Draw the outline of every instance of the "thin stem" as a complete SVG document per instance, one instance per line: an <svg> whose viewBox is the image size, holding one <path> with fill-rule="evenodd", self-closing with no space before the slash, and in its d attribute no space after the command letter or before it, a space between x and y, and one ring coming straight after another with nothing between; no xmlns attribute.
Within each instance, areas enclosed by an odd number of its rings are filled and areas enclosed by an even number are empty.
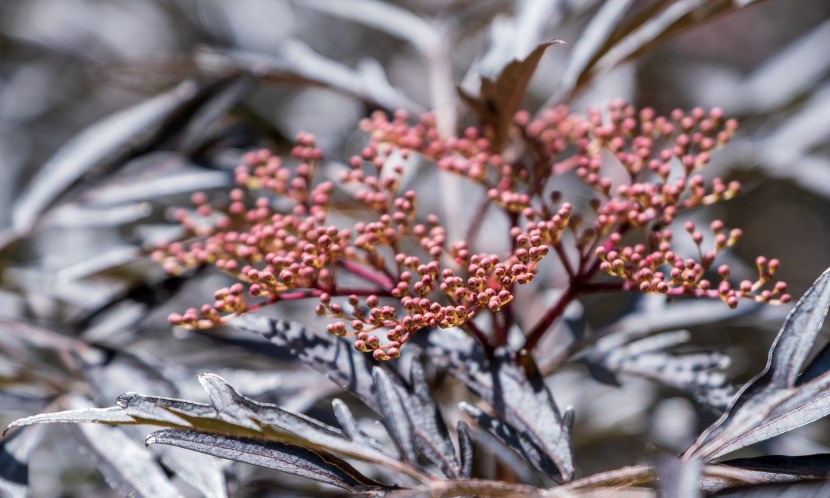
<svg viewBox="0 0 830 498"><path fill-rule="evenodd" d="M392 290L393 284L392 279L385 275L373 271L367 268L350 261L341 261L340 264L343 269L365 280L378 286L382 289L388 291Z"/></svg>
<svg viewBox="0 0 830 498"><path fill-rule="evenodd" d="M497 330L498 335L497 336L496 344L500 346L506 346L508 342L510 330L513 326L515 322L513 306L513 302L511 301L503 306L500 314L503 318L503 322L501 328ZM511 289L510 288L512 294L512 287Z"/></svg>
<svg viewBox="0 0 830 498"><path fill-rule="evenodd" d="M486 334L473 323L472 320L469 320L460 326L463 330L474 337L485 349L489 357L491 355L494 349L493 345L489 341Z"/></svg>
<svg viewBox="0 0 830 498"><path fill-rule="evenodd" d="M577 279L572 279L570 284L565 290L555 305L548 310L540 321L532 328L528 334L522 349L531 352L541 339L548 329L563 312L567 306L576 296Z"/></svg>
<svg viewBox="0 0 830 498"><path fill-rule="evenodd" d="M575 279L575 272L573 267L567 255L562 247L561 243L557 242L553 247L562 264L571 280Z"/></svg>
<svg viewBox="0 0 830 498"><path fill-rule="evenodd" d="M476 210L465 235L465 239L470 246L472 246L477 238L484 219L488 209L491 203L490 199L485 197L480 206Z"/></svg>
<svg viewBox="0 0 830 498"><path fill-rule="evenodd" d="M557 492L566 491L572 491L602 487L617 486L627 487L632 486L650 484L655 480L656 474L652 466L646 465L637 465L600 473L585 477L564 485L547 489L545 494L549 496L555 496Z"/></svg>
<svg viewBox="0 0 830 498"><path fill-rule="evenodd" d="M437 480L425 486L408 489L385 491L383 495L395 498L412 498L426 496L433 498L447 498L461 496L506 497L535 497L540 498L544 496L542 490L528 485L492 480L470 479L468 480Z"/></svg>

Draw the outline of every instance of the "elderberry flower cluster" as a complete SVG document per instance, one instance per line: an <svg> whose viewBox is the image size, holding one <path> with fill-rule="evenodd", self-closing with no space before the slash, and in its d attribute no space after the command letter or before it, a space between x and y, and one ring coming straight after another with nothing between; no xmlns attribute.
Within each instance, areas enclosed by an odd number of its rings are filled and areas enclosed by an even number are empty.
<svg viewBox="0 0 830 498"><path fill-rule="evenodd" d="M316 298L316 314L333 319L327 330L334 335L354 337L354 347L381 361L399 356L401 347L421 329L460 327L488 346L504 345L513 314L499 312L514 306L515 286L533 282L539 264L552 251L568 275L568 288L541 321L525 332L530 350L568 303L586 292L614 290L719 298L733 308L740 298L772 303L789 301L785 283L773 281L779 261L758 257L758 279L732 285L727 265L713 266L719 253L739 241L740 229L727 230L719 219L710 223L711 241L689 221L684 227L698 252L682 256L675 248L671 226L681 210L729 199L739 192L740 185L716 178L706 182L697 172L709 162L712 151L732 138L736 125L718 110L673 111L669 117L656 116L650 108L639 111L621 102L612 102L603 113L595 109L582 116L559 106L534 117L520 111L513 121L512 140L503 150L493 150L487 129L468 128L457 138L441 138L431 114L414 121L403 111L391 117L379 112L360 122L369 143L342 168L338 178L328 173L338 165L326 165L312 135L299 134L288 161L263 150L247 153L235 173L236 186L226 198L210 198L202 192L192 195L193 209L177 209L175 217L188 234L181 241L160 245L152 256L173 274L208 264L235 277L239 282L215 292L213 302L169 317L172 324L193 328L210 328L235 316L279 301ZM450 241L439 217L419 211L417 192L402 189L403 161L414 154L442 169L469 179L486 193L480 216L492 205L507 214L511 225L504 235L511 243L506 255L478 252L474 246L475 226L464 240ZM586 212L580 212L555 189L558 178L574 174L594 194ZM491 314L490 321L473 320L480 314ZM480 330L483 322L493 330Z"/></svg>

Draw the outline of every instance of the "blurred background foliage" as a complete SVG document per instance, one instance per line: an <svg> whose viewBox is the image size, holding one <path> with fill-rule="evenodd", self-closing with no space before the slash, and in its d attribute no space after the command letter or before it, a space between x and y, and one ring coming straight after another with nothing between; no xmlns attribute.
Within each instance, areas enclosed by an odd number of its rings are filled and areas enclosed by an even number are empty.
<svg viewBox="0 0 830 498"><path fill-rule="evenodd" d="M157 268L138 257L140 247L165 235L167 208L185 203L192 189L225 189L240 151L262 145L284 150L298 131L311 131L330 158L342 161L361 147L356 122L376 108L423 110L435 107L434 67L429 50L447 50L451 80L476 91L476 75L491 76L511 57L525 57L538 42L557 37L567 44L549 47L530 83L523 104L533 112L545 104L564 102L578 109L619 97L666 114L676 107L718 106L741 123L739 135L706 172L743 181L744 192L736 199L693 216L703 220L719 217L746 234L729 261L751 271L755 254L781 259L780 278L789 282L792 295L799 296L828 264L830 229L830 3L820 0L738 2L636 0L632 2L415 0L391 2L413 15L373 24L364 4L318 0L150 0L136 3L101 0L7 0L0 5L0 219L6 227L0 254L0 315L36 321L107 350L149 356L195 386L192 373L204 370L259 374L250 385L299 410L312 409L331 389L298 390L314 373L290 370L286 356L249 354L242 338L230 345L207 336L172 335L164 319L169 311L201 303L221 277L212 274L189 283L165 278ZM583 475L632 463L657 447L679 452L714 415L698 411L690 401L637 379L616 388L600 385L575 366L549 379L559 406L576 405L575 454ZM0 380L3 421L43 409L49 400L80 387L60 369L53 336L43 336L36 355L19 324L5 321ZM716 313L700 326L690 321L694 347L721 350L733 357L731 372L738 383L760 369L786 308L766 308L752 315ZM174 89L166 112L148 118L151 123L109 123L86 134L73 152L89 166L28 218L18 203L42 166L82 130L116 112ZM32 460L33 496L97 496L109 493L61 428L49 428L51 436ZM765 443L767 453L816 453L828 451L827 423L820 422ZM306 485L274 473L248 468L238 477L240 496L265 496L272 483ZM611 304L599 297L584 301L592 327L612 323L635 304L630 299ZM625 46L627 30L657 19L654 38ZM93 393L104 407L121 391L142 390L126 383ZM475 123L472 112L460 113L461 124ZM580 64L579 47L592 51ZM126 135L108 143L119 130Z"/></svg>

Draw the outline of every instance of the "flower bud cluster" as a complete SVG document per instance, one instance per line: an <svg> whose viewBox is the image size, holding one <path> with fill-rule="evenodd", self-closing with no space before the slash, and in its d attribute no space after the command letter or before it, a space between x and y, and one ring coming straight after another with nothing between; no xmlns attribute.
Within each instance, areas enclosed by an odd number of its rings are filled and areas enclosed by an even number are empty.
<svg viewBox="0 0 830 498"><path fill-rule="evenodd" d="M340 171L338 190L320 169L322 154L311 135L301 134L286 161L265 150L247 153L235 173L236 186L225 200L194 193L192 209L179 209L173 214L188 234L184 240L159 246L152 255L172 274L208 264L235 277L239 283L217 290L212 303L169 316L172 324L202 329L278 301L317 297L316 314L333 319L327 330L332 334L354 338L354 347L382 361L400 356L401 347L420 329L460 327L486 341L473 319L483 313L497 313L514 304L514 287L534 281L538 264L554 251L568 274L571 297L590 288L611 288L594 279L599 273L614 277L617 289L721 299L733 308L741 298L770 303L787 302L786 284L773 280L779 261L758 257L758 279L732 284L728 266L714 266L719 253L739 241L741 230L727 230L718 219L704 233L688 222L684 228L698 249L694 257L677 252L672 228L681 210L729 199L739 192L740 184L719 179L704 180L698 171L709 163L712 152L732 139L736 122L724 119L720 110L674 111L667 117L614 100L605 110L577 114L561 106L540 113L537 118L524 111L514 117L511 143L496 151L486 129L468 128L457 138L441 138L431 114L413 120L402 110L390 117L378 111L360 123L369 143ZM485 189L486 201L508 213L511 250L500 255L477 252L471 240L451 241L437 216L420 214L416 191L402 189L403 163L414 154L439 168L468 178ZM570 173L587 185L591 210L578 209L585 199L566 202L553 183ZM555 306L531 332L533 345L564 306ZM503 338L512 323L495 319L491 320ZM329 216L342 205L337 218Z"/></svg>
<svg viewBox="0 0 830 498"><path fill-rule="evenodd" d="M333 182L315 180L313 175L321 156L310 135L300 135L292 152L296 164L290 166L264 149L245 155L235 173L236 187L225 202L211 201L205 193L193 194L193 210L179 210L175 218L188 230L189 240L159 246L152 255L172 274L208 264L237 278L240 282L215 291L213 303L168 317L172 324L192 328L209 328L227 321L231 317L283 300L317 297L316 314L338 320L327 327L333 335L355 337L354 347L381 361L399 356L401 348L419 329L461 327L483 310L496 313L513 298L512 286L532 281L536 264L547 252L539 237L517 233L516 249L502 260L498 255L471 253L463 241L448 245L445 229L434 214L419 219L416 192L399 190L401 165L390 164L392 148L384 144L370 145L349 161L349 169L340 176L344 189L352 188L356 208L365 212L349 229L328 223ZM347 288L339 276L346 273L363 281L367 286Z"/></svg>
<svg viewBox="0 0 830 498"><path fill-rule="evenodd" d="M601 262L598 268L604 273L624 280L628 288L638 289L644 293L720 298L731 308L737 307L739 297L766 303L785 303L791 300L784 282L774 282L774 275L779 265L778 260L759 257L757 261L758 277L754 282L742 281L738 287L733 287L729 280L731 271L728 265L720 265L715 273L712 267L719 252L735 244L742 235L738 228L727 232L719 219L709 225L714 235L714 247L708 251L702 250L704 236L691 221L685 224L686 231L698 248L698 258L684 258L673 250L671 242L674 235L672 230L654 231L650 243L631 246L621 246L621 236L616 233L609 237L610 244L596 248L595 255Z"/></svg>
<svg viewBox="0 0 830 498"><path fill-rule="evenodd" d="M670 229L681 210L731 199L740 192L740 183L716 177L706 181L698 172L710 162L712 152L730 141L738 125L734 119L725 119L720 109L704 110L697 107L687 114L677 108L667 116L660 116L651 108L638 109L617 99L603 110L589 109L585 115L576 114L563 105L542 111L536 118L522 110L513 118L518 141L505 149L510 150L522 145L526 154L517 154L515 160L493 150L483 131L469 128L460 138L440 140L429 118L408 129L399 115L392 122L379 112L361 125L376 142L423 155L436 162L439 168L465 176L485 187L489 201L509 212L522 214L527 221L523 229L537 232L547 246L559 249L562 236L569 231L580 256L580 268L594 268L623 280L624 287L648 292L683 293L722 299L732 307L740 297L765 302L786 302L785 283L773 284L761 276L746 289L722 282L715 286L705 277L720 250L732 246L740 237L740 230L724 232L720 221L713 223L714 249L700 255L694 265L674 252ZM594 213L573 213L571 204L562 202L560 192L543 195L558 176L571 171L598 195L590 202ZM618 247L623 235L634 230L644 235L641 243L626 248ZM694 232L694 240L699 247L703 235ZM774 286L767 294L761 287L769 283ZM583 216L592 216L592 223L583 223ZM585 278L584 273L571 278Z"/></svg>

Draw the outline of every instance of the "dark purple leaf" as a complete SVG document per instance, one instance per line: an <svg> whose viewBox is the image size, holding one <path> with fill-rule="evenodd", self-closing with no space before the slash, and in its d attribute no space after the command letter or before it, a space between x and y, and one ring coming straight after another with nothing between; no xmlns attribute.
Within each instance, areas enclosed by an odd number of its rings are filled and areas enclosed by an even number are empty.
<svg viewBox="0 0 830 498"><path fill-rule="evenodd" d="M812 381L797 384L799 374L821 327L830 305L830 270L826 270L798 302L788 316L771 349L766 368L742 388L722 417L706 430L686 452L686 456L696 456L708 460L799 427L830 414L830 373L811 372Z"/></svg>
<svg viewBox="0 0 830 498"><path fill-rule="evenodd" d="M273 469L304 477L352 491L382 487L382 485L362 475L345 461L328 455L324 457L312 451L294 445L263 441L247 438L235 438L219 435L202 433L189 430L167 429L154 432L147 437L146 444L161 444L170 445L204 453L217 457Z"/></svg>
<svg viewBox="0 0 830 498"><path fill-rule="evenodd" d="M457 425L457 430L459 446L460 463L459 476L468 479L472 476L472 471L474 452L472 443L469 432L469 427L464 421L460 420Z"/></svg>
<svg viewBox="0 0 830 498"><path fill-rule="evenodd" d="M632 0L623 0L615 2L605 2L592 17L588 24L575 42L561 79L560 88L557 93L560 97L569 94L577 84L584 73L596 59L602 48L607 42L630 7ZM557 97L556 104L561 99Z"/></svg>
<svg viewBox="0 0 830 498"><path fill-rule="evenodd" d="M374 448L381 453L389 454L390 458L398 458L396 455L390 454L389 450L376 440L367 435L360 429L357 421L348 407L345 403L338 399L334 399L332 403L335 416L344 433L350 440L361 444L365 446Z"/></svg>
<svg viewBox="0 0 830 498"><path fill-rule="evenodd" d="M424 111L422 107L390 85L383 86L377 77L361 74L337 61L324 57L299 40L285 40L275 56L236 51L219 51L214 49L202 48L196 53L196 63L203 71L211 73L226 73L244 71L251 75L268 80L292 83L319 85L360 99L388 110L403 108L418 112Z"/></svg>
<svg viewBox="0 0 830 498"><path fill-rule="evenodd" d="M410 369L410 378L411 392L402 385L396 386L400 394L413 428L417 448L429 461L441 468L444 475L450 478L456 478L460 476L461 465L458 460L455 449L446 426L428 384L421 358L413 358Z"/></svg>
<svg viewBox="0 0 830 498"><path fill-rule="evenodd" d="M129 202L143 202L169 196L187 194L198 191L226 188L234 184L232 172L208 170L194 165L179 154L159 151L147 153L125 164L121 171L103 180L79 195L77 203L81 206L90 208L119 206Z"/></svg>
<svg viewBox="0 0 830 498"><path fill-rule="evenodd" d="M168 91L108 117L92 125L56 153L39 171L16 204L12 215L14 227L19 231L27 231L43 212L52 205L61 194L88 172L116 159L159 126L175 112L192 100L197 94L197 87L193 82L187 81Z"/></svg>
<svg viewBox="0 0 830 498"><path fill-rule="evenodd" d="M769 455L758 457L727 460L718 464L727 466L735 467L767 474L777 479L774 475L785 475L798 476L811 479L830 478L830 454L815 454L811 455L788 456L784 455Z"/></svg>
<svg viewBox="0 0 830 498"><path fill-rule="evenodd" d="M259 334L278 346L286 349L305 363L323 374L343 389L350 391L376 412L380 413L379 407L373 393L371 362L367 354L358 352L346 341L326 333L317 333L299 324L282 320L273 320L268 317L246 314L232 320L230 325L242 330Z"/></svg>
<svg viewBox="0 0 830 498"><path fill-rule="evenodd" d="M413 425L409 418L401 395L387 373L381 367L374 367L372 373L375 386L375 394L388 432L402 453L405 460L410 463L414 463L418 460L415 451L414 430Z"/></svg>
<svg viewBox="0 0 830 498"><path fill-rule="evenodd" d="M408 474L418 480L429 479L411 466L397 461L372 446L366 446L352 440L341 431L302 414L291 412L272 404L260 403L240 395L222 379L213 374L201 374L199 379L211 399L214 413L212 418L217 419L236 427L248 429L247 433L242 430L239 435L248 436L251 431L262 432L268 439L302 446L317 452L330 452L386 466ZM208 432L217 432L208 421L198 419L189 419L195 429L202 429L202 424L207 423L204 427ZM187 419L187 413L179 413L176 409L166 408Z"/></svg>
<svg viewBox="0 0 830 498"><path fill-rule="evenodd" d="M668 350L688 342L690 335L687 331L672 331L658 334L625 342L627 334L611 334L604 337L577 356L585 361L595 371L607 373L612 379L616 380L616 374L626 374L644 377L689 394L699 403L716 408L725 408L735 393L734 387L729 383L724 371L729 365L729 357L720 353L697 353L671 354Z"/></svg>
<svg viewBox="0 0 830 498"><path fill-rule="evenodd" d="M825 498L830 492L830 485L825 481L818 481L814 482L784 483L759 484L735 489L731 489L709 495L713 497L725 498Z"/></svg>
<svg viewBox="0 0 830 498"><path fill-rule="evenodd" d="M116 350L100 348L95 348L80 357L83 373L99 403L108 403L123 393L129 391L152 392L164 397L178 397L178 389L172 380L165 375L163 367L124 350Z"/></svg>
<svg viewBox="0 0 830 498"><path fill-rule="evenodd" d="M472 405L463 402L458 405L462 411L478 429L490 435L505 447L516 453L526 462L547 476L559 480L560 472L556 464L536 445L507 424Z"/></svg>
<svg viewBox="0 0 830 498"><path fill-rule="evenodd" d="M571 480L574 472L573 453L569 427L556 406L553 397L538 372L531 364L528 370L518 365L517 360L504 351L496 353L493 358L487 358L471 339L459 337L451 341L443 341L433 346L430 351L433 358L445 358L451 374L461 380L470 389L492 406L495 413L508 425L520 435L535 445L556 465L557 471L552 477L566 481ZM527 362L531 362L530 358L522 358Z"/></svg>
<svg viewBox="0 0 830 498"><path fill-rule="evenodd" d="M459 88L459 93L478 115L482 126L491 127L493 131L492 141L494 150L501 151L514 115L519 109L527 87L545 51L552 45L563 42L558 39L539 44L525 59L512 61L504 67L495 79L482 78L479 96L470 95Z"/></svg>
<svg viewBox="0 0 830 498"><path fill-rule="evenodd" d="M40 426L19 431L3 441L0 445L0 495L4 498L24 498L29 496L29 468L28 463L32 452L43 437L44 427Z"/></svg>
<svg viewBox="0 0 830 498"><path fill-rule="evenodd" d="M185 156L189 156L199 148L208 134L209 128L250 91L254 81L249 75L236 75L218 83L215 91L196 113L192 117L179 142L177 149Z"/></svg>
<svg viewBox="0 0 830 498"><path fill-rule="evenodd" d="M182 493L170 480L152 452L126 435L121 428L94 424L74 424L69 427L84 446L89 450L99 469L105 476L108 484L124 495L133 494L143 497L179 497ZM73 406L89 405L89 402L76 397ZM87 407L82 409L95 410Z"/></svg>

